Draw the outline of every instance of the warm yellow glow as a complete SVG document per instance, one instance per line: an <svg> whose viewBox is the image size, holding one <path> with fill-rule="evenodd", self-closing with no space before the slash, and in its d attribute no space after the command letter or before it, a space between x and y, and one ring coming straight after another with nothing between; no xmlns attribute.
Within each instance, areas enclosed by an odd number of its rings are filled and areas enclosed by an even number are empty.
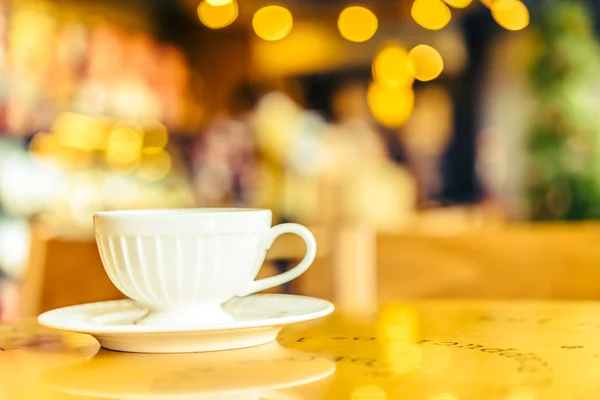
<svg viewBox="0 0 600 400"><path fill-rule="evenodd" d="M216 6L222 6L230 3L234 1L232 0L204 0L211 5Z"/></svg>
<svg viewBox="0 0 600 400"><path fill-rule="evenodd" d="M75 170L87 167L91 163L92 159L92 153L73 148L63 148L58 158L64 165Z"/></svg>
<svg viewBox="0 0 600 400"><path fill-rule="evenodd" d="M491 11L495 20L499 25L508 30L515 31L521 30L528 26L530 21L530 17L529 12L525 4L518 0L495 0L491 5Z"/></svg>
<svg viewBox="0 0 600 400"><path fill-rule="evenodd" d="M118 127L111 130L109 135L106 152L107 160L111 160L119 164L130 164L136 162L139 158L143 142L143 138L141 132L129 127Z"/></svg>
<svg viewBox="0 0 600 400"><path fill-rule="evenodd" d="M108 157L106 159L106 163L111 170L117 173L122 174L131 174L136 171L140 164L140 157L130 163L125 164L118 161L112 158Z"/></svg>
<svg viewBox="0 0 600 400"><path fill-rule="evenodd" d="M444 0L446 3L452 7L457 8L464 8L468 6L472 1L473 0Z"/></svg>
<svg viewBox="0 0 600 400"><path fill-rule="evenodd" d="M415 0L411 10L411 14L414 20L421 26L430 30L439 30L446 26L451 21L451 12L448 6L441 0Z"/></svg>
<svg viewBox="0 0 600 400"><path fill-rule="evenodd" d="M388 369L395 374L402 375L416 371L422 363L421 347L415 343L418 339L419 319L416 310L410 306L392 303L381 307L379 316L377 320L377 335L384 340L383 355L385 360L389 365Z"/></svg>
<svg viewBox="0 0 600 400"><path fill-rule="evenodd" d="M409 70L415 78L421 81L429 81L438 77L443 70L444 66L443 59L437 50L427 45L418 45L409 52L408 59L408 66Z"/></svg>
<svg viewBox="0 0 600 400"><path fill-rule="evenodd" d="M415 107L410 120L398 135L401 141L409 148L415 151L426 152L433 154L439 154L446 145L451 135L453 127L453 117L454 111L452 99L447 89L434 84L430 84L416 92Z"/></svg>
<svg viewBox="0 0 600 400"><path fill-rule="evenodd" d="M492 6L490 5L495 1L493 0L480 0L482 4L483 4L488 7Z"/></svg>
<svg viewBox="0 0 600 400"><path fill-rule="evenodd" d="M532 388L521 388L516 390L508 395L507 400L535 400L539 397L538 396L537 390L536 390Z"/></svg>
<svg viewBox="0 0 600 400"><path fill-rule="evenodd" d="M387 400L388 398L386 393L380 386L374 385L364 386L358 387L354 389L350 397L351 400Z"/></svg>
<svg viewBox="0 0 600 400"><path fill-rule="evenodd" d="M338 20L338 28L342 37L353 42L364 42L373 37L378 28L378 20L374 13L365 7L357 6L351 6L344 9L340 14Z"/></svg>
<svg viewBox="0 0 600 400"><path fill-rule="evenodd" d="M55 136L51 134L43 132L38 132L32 139L29 145L30 152L41 155L46 156L53 157L58 155L61 151L61 147L57 140Z"/></svg>
<svg viewBox="0 0 600 400"><path fill-rule="evenodd" d="M387 85L377 82L373 82L370 86L367 93L367 101L370 109L375 119L383 125L390 127L398 127L407 122L411 115L414 107L414 93L411 87L393 86Z"/></svg>
<svg viewBox="0 0 600 400"><path fill-rule="evenodd" d="M106 140L106 128L105 123L101 118L68 112L63 112L57 116L52 125L52 132L61 145L87 151L95 150L99 150L103 148Z"/></svg>
<svg viewBox="0 0 600 400"><path fill-rule="evenodd" d="M168 132L165 126L161 123L157 121L150 121L143 124L144 134L143 145L144 151L148 153L157 152L161 150L167 145L168 141Z"/></svg>
<svg viewBox="0 0 600 400"><path fill-rule="evenodd" d="M272 5L261 8L254 14L252 23L255 33L261 38L268 41L280 40L286 37L291 32L293 25L293 18L291 12L284 7Z"/></svg>
<svg viewBox="0 0 600 400"><path fill-rule="evenodd" d="M166 177L169 173L171 171L172 165L171 157L167 151L163 150L156 152L149 153L145 150L144 150L141 157L141 164L137 173L141 177L150 181L157 181Z"/></svg>
<svg viewBox="0 0 600 400"><path fill-rule="evenodd" d="M437 394L430 397L429 400L459 400L458 397L452 394L448 393L439 393L441 394Z"/></svg>
<svg viewBox="0 0 600 400"><path fill-rule="evenodd" d="M295 75L335 68L344 62L340 56L343 52L343 41L339 40L324 27L313 22L299 21L287 37L281 41L267 41L259 39L252 41L252 48L253 68L260 74L279 77L291 74Z"/></svg>
<svg viewBox="0 0 600 400"><path fill-rule="evenodd" d="M389 44L380 50L375 57L372 68L373 78L377 81L389 85L409 86L413 83L414 79L408 68L408 53L406 49L399 44Z"/></svg>
<svg viewBox="0 0 600 400"><path fill-rule="evenodd" d="M63 165L74 169L86 167L92 160L92 152L86 151L72 147L62 145L54 134L40 132L34 136L29 146L30 151L34 154L58 161Z"/></svg>
<svg viewBox="0 0 600 400"><path fill-rule="evenodd" d="M238 15L238 7L237 2L233 0L221 5L214 5L207 0L203 0L199 5L197 10L200 21L206 26L212 29L218 29L223 28L233 23L236 19Z"/></svg>

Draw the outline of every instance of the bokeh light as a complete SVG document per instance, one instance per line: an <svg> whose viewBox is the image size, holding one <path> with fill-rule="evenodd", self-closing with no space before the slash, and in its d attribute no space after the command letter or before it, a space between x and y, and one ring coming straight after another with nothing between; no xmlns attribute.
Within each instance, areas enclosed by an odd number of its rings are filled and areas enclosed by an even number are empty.
<svg viewBox="0 0 600 400"><path fill-rule="evenodd" d="M232 0L204 0L211 5L216 6L222 6L230 3L234 1Z"/></svg>
<svg viewBox="0 0 600 400"><path fill-rule="evenodd" d="M452 7L457 8L464 8L471 4L472 0L444 0L445 2L446 3Z"/></svg>
<svg viewBox="0 0 600 400"><path fill-rule="evenodd" d="M80 114L68 112L63 112L57 116L52 125L52 133L61 145L77 149L89 151L103 149L106 139L106 127L104 122L101 118Z"/></svg>
<svg viewBox="0 0 600 400"><path fill-rule="evenodd" d="M157 181L166 177L169 173L171 171L172 165L171 157L167 151L163 150L156 152L148 152L145 148L141 156L141 162L137 174L144 179L151 181Z"/></svg>
<svg viewBox="0 0 600 400"><path fill-rule="evenodd" d="M526 28L529 24L530 20L530 14L525 4L519 0L495 0L490 6L493 17L498 24L507 30L516 31Z"/></svg>
<svg viewBox="0 0 600 400"><path fill-rule="evenodd" d="M444 65L443 60L439 52L435 49L426 45L418 45L411 50L408 55L408 67L413 76L420 81L429 81L438 77L443 70Z"/></svg>
<svg viewBox="0 0 600 400"><path fill-rule="evenodd" d="M389 371L399 376L408 374L417 370L422 364L422 351L421 346L417 345L419 334L419 316L417 311L413 307L399 303L390 303L383 305L380 309L376 327L378 336L382 338L385 344L382 349L383 360L388 364Z"/></svg>
<svg viewBox="0 0 600 400"><path fill-rule="evenodd" d="M451 12L448 6L441 0L415 0L411 10L411 14L414 20L421 26L430 30L438 30L443 28L451 21Z"/></svg>
<svg viewBox="0 0 600 400"><path fill-rule="evenodd" d="M482 4L484 4L486 7L490 7L491 5L494 1L495 0L480 0Z"/></svg>
<svg viewBox="0 0 600 400"><path fill-rule="evenodd" d="M39 155L45 157L53 157L59 154L61 149L61 146L55 136L49 133L43 132L37 132L33 137L29 145L29 150L34 154Z"/></svg>
<svg viewBox="0 0 600 400"><path fill-rule="evenodd" d="M220 29L230 25L235 21L238 15L238 6L236 1L232 0L221 5L215 5L207 0L203 0L199 5L197 10L200 21L209 28L214 29Z"/></svg>
<svg viewBox="0 0 600 400"><path fill-rule="evenodd" d="M144 131L143 148L144 152L149 153L157 153L161 151L167 144L169 139L168 136L168 132L166 128L163 124L158 121L150 121L143 124Z"/></svg>
<svg viewBox="0 0 600 400"><path fill-rule="evenodd" d="M273 5L261 8L253 15L252 25L255 32L259 37L265 40L270 41L280 40L284 38L291 32L293 25L293 18L291 12L284 7Z"/></svg>
<svg viewBox="0 0 600 400"><path fill-rule="evenodd" d="M353 42L364 42L372 38L378 29L378 22L377 18L373 12L366 8L361 6L351 6L344 9L340 14L338 20L338 28L342 37Z"/></svg>
<svg viewBox="0 0 600 400"><path fill-rule="evenodd" d="M143 143L143 136L141 132L131 127L123 126L116 126L110 132L107 144L106 152L107 160L110 160L114 164L129 165L135 163L139 158Z"/></svg>
<svg viewBox="0 0 600 400"><path fill-rule="evenodd" d="M393 86L387 85L377 82L372 82L368 89L367 96L367 102L374 118L383 125L389 127L397 127L401 126L407 122L411 115L414 107L414 93L411 87Z"/></svg>
<svg viewBox="0 0 600 400"><path fill-rule="evenodd" d="M393 85L408 86L412 84L414 80L408 68L408 52L402 45L395 43L390 43L382 48L377 54L374 59L372 69L373 78L377 81L389 85Z"/></svg>

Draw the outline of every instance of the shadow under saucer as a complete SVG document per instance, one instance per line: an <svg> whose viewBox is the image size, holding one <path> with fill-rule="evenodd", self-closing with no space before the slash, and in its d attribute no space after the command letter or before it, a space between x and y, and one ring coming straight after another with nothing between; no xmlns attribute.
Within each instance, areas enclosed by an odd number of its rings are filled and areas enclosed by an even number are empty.
<svg viewBox="0 0 600 400"><path fill-rule="evenodd" d="M71 394L95 397L130 399L213 399L230 398L234 394L236 399L253 400L265 397L284 400L297 399L293 394L281 391L325 378L335 372L335 363L326 358L297 350L284 348L277 341L265 345L237 350L207 353L171 354L153 354L123 353L101 350L94 356L82 363L60 367L46 372L42 377L42 381L53 390Z"/></svg>

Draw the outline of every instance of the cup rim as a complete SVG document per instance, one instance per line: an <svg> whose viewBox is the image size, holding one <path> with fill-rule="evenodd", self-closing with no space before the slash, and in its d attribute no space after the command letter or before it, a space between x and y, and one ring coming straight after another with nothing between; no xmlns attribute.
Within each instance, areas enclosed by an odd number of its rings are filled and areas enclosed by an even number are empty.
<svg viewBox="0 0 600 400"><path fill-rule="evenodd" d="M117 210L101 211L94 213L94 217L135 217L156 217L180 215L184 215L188 216L195 215L206 215L213 214L223 215L246 214L272 212L269 209L257 208L215 207L217 208L198 208L146 209L129 209Z"/></svg>

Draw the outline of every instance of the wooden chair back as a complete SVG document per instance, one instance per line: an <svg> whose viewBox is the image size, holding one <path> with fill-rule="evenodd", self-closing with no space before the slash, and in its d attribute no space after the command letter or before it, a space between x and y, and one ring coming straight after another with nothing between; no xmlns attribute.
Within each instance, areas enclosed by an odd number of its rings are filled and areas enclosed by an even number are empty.
<svg viewBox="0 0 600 400"><path fill-rule="evenodd" d="M20 315L27 317L35 316L43 312L56 308L84 303L124 298L111 282L105 272L93 237L84 236L79 238L55 236L41 224L32 224L31 233L31 241L29 262L22 285Z"/></svg>
<svg viewBox="0 0 600 400"><path fill-rule="evenodd" d="M510 225L488 229L480 229L452 234L429 234L425 233L379 234L363 227L352 227L341 229L334 250L334 290L336 301L345 307L371 309L379 302L410 299L446 298L495 299L561 299L600 300L600 248L597 244L600 237L600 224L557 224Z"/></svg>

